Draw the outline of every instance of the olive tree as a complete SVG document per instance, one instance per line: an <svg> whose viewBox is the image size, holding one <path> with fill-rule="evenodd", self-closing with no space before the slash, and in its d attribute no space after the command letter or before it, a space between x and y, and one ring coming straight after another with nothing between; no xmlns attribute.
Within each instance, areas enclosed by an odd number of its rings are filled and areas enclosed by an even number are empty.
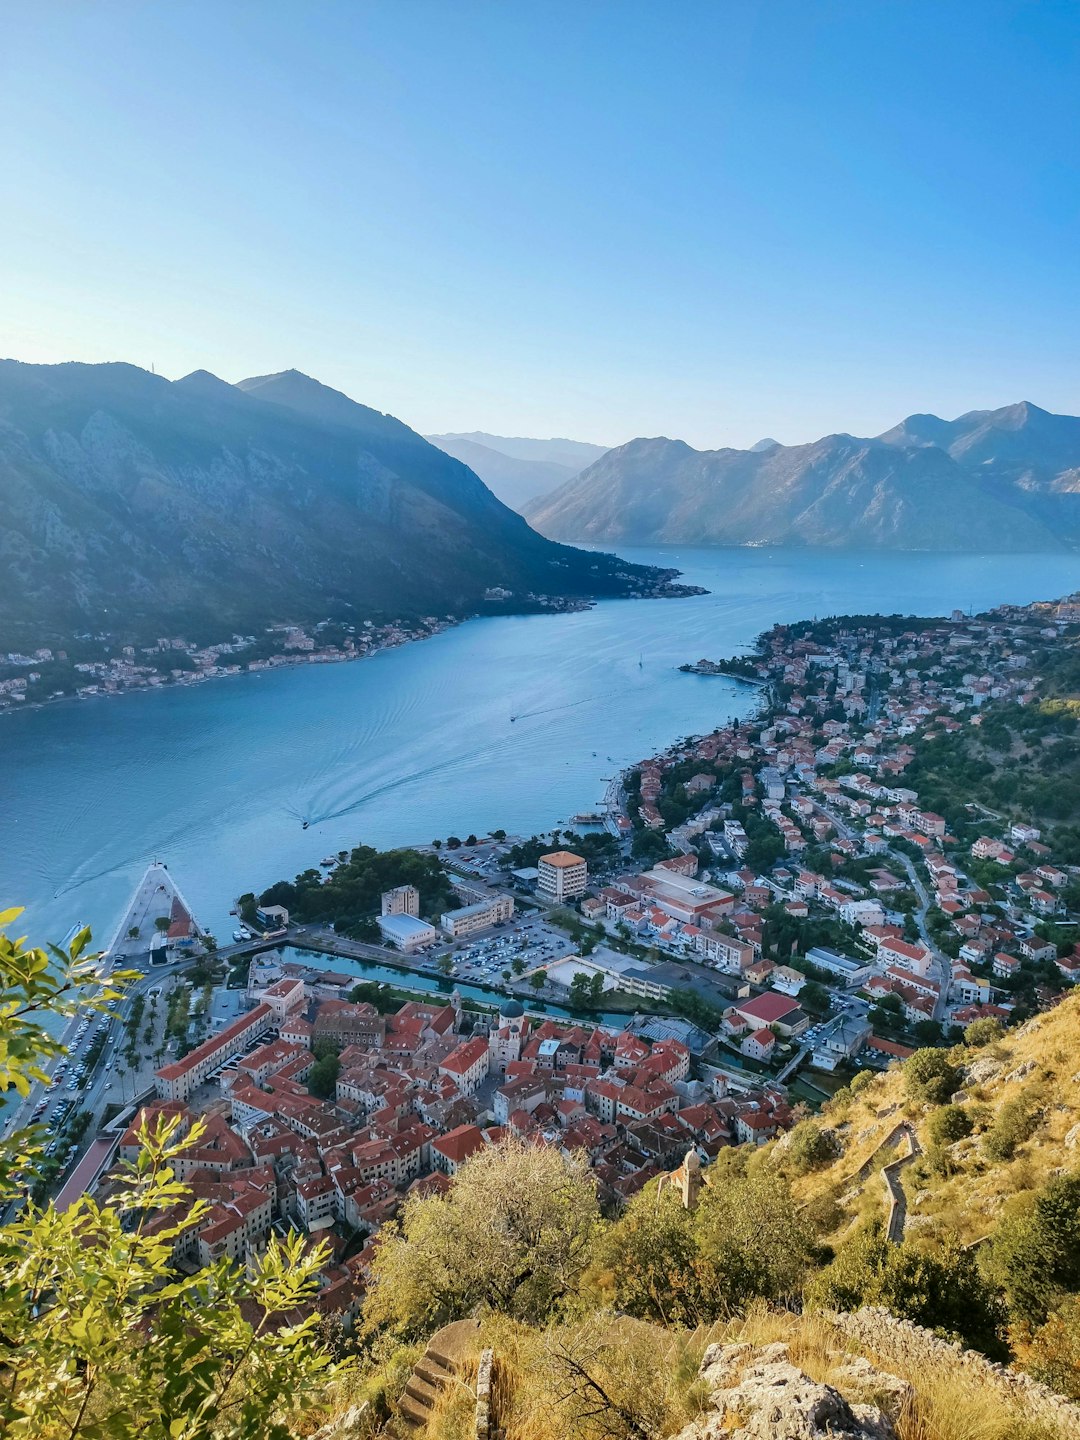
<svg viewBox="0 0 1080 1440"><path fill-rule="evenodd" d="M370 1289L364 1306L363 1323L367 1334L389 1331L405 1339L419 1336L482 1305L530 1322L545 1319L574 1291L586 1263L598 1213L594 1181L581 1159L566 1159L554 1148L535 1147L511 1136L482 1150L465 1162L446 1194L408 1198L399 1225L383 1230L373 1261Z"/></svg>

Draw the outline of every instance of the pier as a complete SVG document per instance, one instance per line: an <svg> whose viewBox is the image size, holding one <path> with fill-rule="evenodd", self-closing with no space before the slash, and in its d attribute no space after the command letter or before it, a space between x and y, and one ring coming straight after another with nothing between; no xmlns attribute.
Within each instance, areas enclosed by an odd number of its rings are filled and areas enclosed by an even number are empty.
<svg viewBox="0 0 1080 1440"><path fill-rule="evenodd" d="M158 920L172 920L175 901L190 918L195 936L201 933L189 905L163 862L155 860L147 869L135 890L106 952L106 957L112 962L125 959L134 959L136 955L149 954L152 940L159 934Z"/></svg>

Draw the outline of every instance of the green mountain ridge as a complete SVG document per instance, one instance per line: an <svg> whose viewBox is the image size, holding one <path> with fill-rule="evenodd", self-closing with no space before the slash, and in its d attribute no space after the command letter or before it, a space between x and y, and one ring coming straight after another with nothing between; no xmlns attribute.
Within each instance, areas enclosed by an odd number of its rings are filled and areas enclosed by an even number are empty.
<svg viewBox="0 0 1080 1440"><path fill-rule="evenodd" d="M126 364L38 366L0 360L0 570L6 581L0 609L0 646L52 643L78 631L101 628L135 639L183 630L212 637L276 621L475 613L489 587L500 587L525 606L529 593L572 599L644 593L664 584L662 573L550 543L498 500L469 468L430 445L401 421L371 409L295 371L228 384L202 370L173 382Z"/></svg>

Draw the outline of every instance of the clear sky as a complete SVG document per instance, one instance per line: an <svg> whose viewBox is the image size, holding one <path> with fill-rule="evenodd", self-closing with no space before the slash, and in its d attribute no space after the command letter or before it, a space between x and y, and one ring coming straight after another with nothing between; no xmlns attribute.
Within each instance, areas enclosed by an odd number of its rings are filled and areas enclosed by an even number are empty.
<svg viewBox="0 0 1080 1440"><path fill-rule="evenodd" d="M0 353L34 361L126 359L174 377L203 366L229 380L295 366L425 431L473 429L618 443L637 434L679 436L698 446L809 439L836 429L875 434L915 409L948 414L1024 399L1080 413L1080 2L1071 0L512 0L213 0L6 0L0 24Z"/></svg>

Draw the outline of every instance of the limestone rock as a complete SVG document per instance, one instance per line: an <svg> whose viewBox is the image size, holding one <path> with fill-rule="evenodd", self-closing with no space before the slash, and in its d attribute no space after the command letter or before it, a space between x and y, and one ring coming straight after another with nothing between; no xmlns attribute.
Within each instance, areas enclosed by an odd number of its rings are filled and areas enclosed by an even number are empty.
<svg viewBox="0 0 1080 1440"><path fill-rule="evenodd" d="M835 1387L812 1380L790 1361L787 1345L779 1344L757 1347L742 1345L711 1345L702 1360L701 1375L708 1387L713 1413L685 1428L677 1440L897 1440L893 1423L878 1405L850 1403ZM855 1362L852 1389L884 1396L899 1409L906 1397L898 1390L904 1383L894 1376L881 1375L865 1362Z"/></svg>
<svg viewBox="0 0 1080 1440"><path fill-rule="evenodd" d="M1071 1149L1076 1148L1080 1141L1080 1122L1071 1128L1064 1137L1064 1143L1067 1148Z"/></svg>
<svg viewBox="0 0 1080 1440"><path fill-rule="evenodd" d="M1001 1062L990 1056L981 1056L964 1067L965 1082L970 1085L982 1085L994 1078L1000 1071L1002 1067Z"/></svg>

